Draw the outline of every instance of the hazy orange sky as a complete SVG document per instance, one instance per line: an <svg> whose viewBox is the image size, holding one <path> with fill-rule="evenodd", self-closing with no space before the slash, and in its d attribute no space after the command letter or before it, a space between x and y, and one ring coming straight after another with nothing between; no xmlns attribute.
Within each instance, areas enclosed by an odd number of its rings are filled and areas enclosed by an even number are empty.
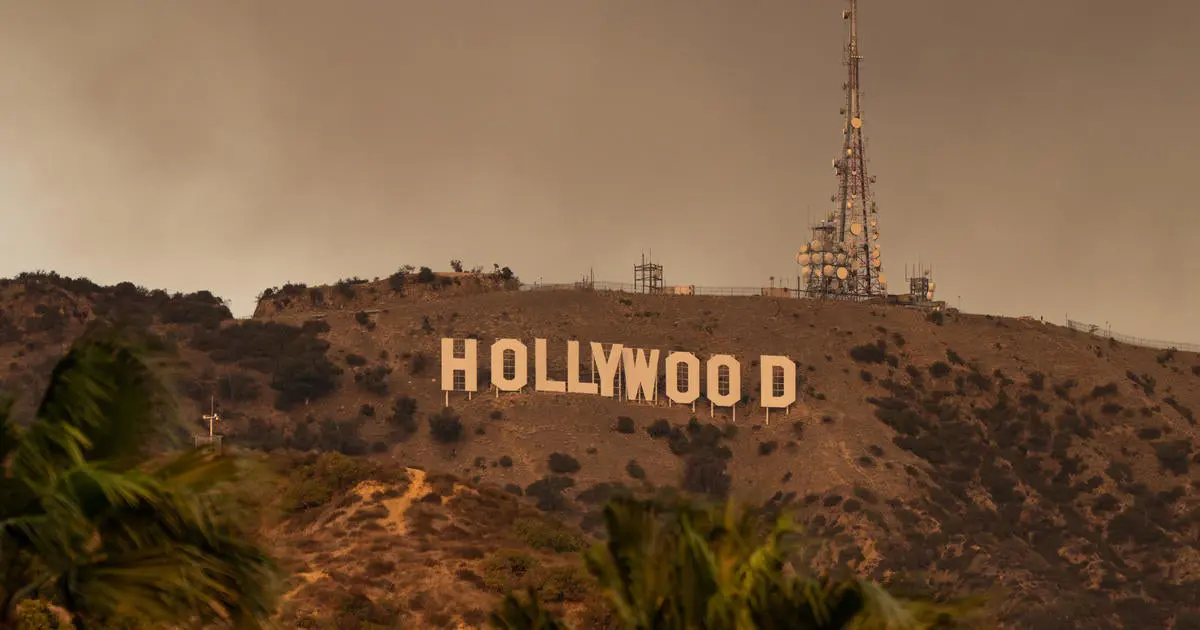
<svg viewBox="0 0 1200 630"><path fill-rule="evenodd" d="M768 276L795 278L794 252L836 188L830 161L839 151L844 3L833 0L498 0L282 1L0 0L0 276L36 269L178 290L211 289L244 315L261 289L288 281L323 283L347 276L380 277L407 263L445 269L452 257L470 265L508 264L526 281L573 281L593 266L598 279L629 282L639 253L652 248L670 284L765 286ZM1188 250L1200 232L1200 216L1190 189L1198 161L1200 101L1200 3L1190 0L1063 0L1045 1L861 0L865 127L880 216L884 265L897 291L906 263L932 262L941 297L970 311L1077 319L1146 337L1200 343L1200 252Z"/></svg>

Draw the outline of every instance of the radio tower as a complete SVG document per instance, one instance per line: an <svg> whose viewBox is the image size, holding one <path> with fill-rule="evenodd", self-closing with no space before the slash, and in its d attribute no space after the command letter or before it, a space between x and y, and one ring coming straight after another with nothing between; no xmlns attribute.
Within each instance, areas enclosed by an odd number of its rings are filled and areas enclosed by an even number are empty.
<svg viewBox="0 0 1200 630"><path fill-rule="evenodd" d="M849 9L843 11L843 19L849 23L845 60L849 77L844 86L846 93L846 105L841 112L844 116L842 153L832 162L838 181L837 193L830 198L836 207L823 221L812 227L812 241L802 247L797 259L808 296L817 297L869 298L886 296L886 278L882 271L878 242L877 210L869 189L875 178L867 176L859 75L858 21L857 0L849 0Z"/></svg>

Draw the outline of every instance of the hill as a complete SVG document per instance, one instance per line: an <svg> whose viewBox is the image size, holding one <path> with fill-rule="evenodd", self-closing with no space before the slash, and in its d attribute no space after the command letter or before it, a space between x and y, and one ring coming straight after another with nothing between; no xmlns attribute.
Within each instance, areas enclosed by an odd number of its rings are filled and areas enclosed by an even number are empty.
<svg viewBox="0 0 1200 630"><path fill-rule="evenodd" d="M789 510L830 543L821 558L891 583L894 589L957 591L1004 588L1000 614L1010 628L1200 628L1200 457L1194 408L1200 407L1200 356L1132 347L1034 321L952 313L939 317L897 307L766 298L606 294L582 291L515 291L511 273L398 277L312 288L294 285L265 293L253 319L238 321L210 294L176 295L35 273L0 283L0 358L9 358L3 388L33 395L67 342L95 317L126 319L159 351L185 411L197 418L216 399L228 445L264 451L276 474L259 490L277 510L263 524L297 571L285 616L301 626L332 617L405 619L426 627L477 626L500 586L532 580L549 588L574 615L602 628L593 598L566 554L597 529L599 506L613 493L689 492L735 498L774 511ZM734 420L727 411L584 396L541 393L454 395L444 410L438 361L441 337L479 338L483 355L494 338L548 339L551 375L564 377L566 339L711 354L728 353L743 359L744 399ZM800 400L787 413L773 412L769 425L756 403L757 355L786 354L798 363ZM311 449L342 455L296 455Z"/></svg>

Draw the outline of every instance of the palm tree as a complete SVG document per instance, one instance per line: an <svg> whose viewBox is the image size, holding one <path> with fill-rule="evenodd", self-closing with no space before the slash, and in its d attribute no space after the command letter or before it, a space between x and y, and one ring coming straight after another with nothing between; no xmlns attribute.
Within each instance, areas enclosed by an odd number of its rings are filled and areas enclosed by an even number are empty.
<svg viewBox="0 0 1200 630"><path fill-rule="evenodd" d="M276 574L273 561L233 519L226 490L243 469L239 460L204 448L160 456L151 455L173 428L166 392L141 353L109 331L93 330L75 344L53 370L47 389L26 429L20 429L13 419L11 402L0 403L0 628L12 627L18 603L34 596L46 597L71 616L75 628L94 627L99 622L132 613L155 622L190 624L217 622L243 628L260 628L271 614Z"/></svg>
<svg viewBox="0 0 1200 630"><path fill-rule="evenodd" d="M941 629L954 627L978 609L978 601L962 601L945 604L897 599L872 582L852 578L836 580L827 575L809 575L788 562L799 549L799 530L782 518L764 535L758 517L729 503L722 507L703 508L685 501L670 507L629 498L617 498L604 509L608 541L585 552L584 562L614 611L619 626L627 630L680 630L698 628L725 630ZM542 608L534 591L523 598L510 594L490 619L495 626L512 630L565 628Z"/></svg>

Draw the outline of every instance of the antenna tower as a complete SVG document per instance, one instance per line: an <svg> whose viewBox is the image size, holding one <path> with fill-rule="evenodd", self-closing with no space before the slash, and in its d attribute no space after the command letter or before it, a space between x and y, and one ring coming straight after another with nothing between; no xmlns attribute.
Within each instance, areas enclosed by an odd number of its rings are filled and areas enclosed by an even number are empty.
<svg viewBox="0 0 1200 630"><path fill-rule="evenodd" d="M848 36L845 52L848 80L843 86L846 92L846 103L841 112L844 117L842 152L832 163L838 182L837 191L830 199L836 206L823 220L812 226L812 240L801 247L797 260L804 292L811 297L858 298L886 297L886 277L883 273L878 242L879 237L877 211L870 188L875 179L867 175L867 163L861 104L858 34L858 0L848 0L849 9L843 11L843 19L848 22Z"/></svg>

